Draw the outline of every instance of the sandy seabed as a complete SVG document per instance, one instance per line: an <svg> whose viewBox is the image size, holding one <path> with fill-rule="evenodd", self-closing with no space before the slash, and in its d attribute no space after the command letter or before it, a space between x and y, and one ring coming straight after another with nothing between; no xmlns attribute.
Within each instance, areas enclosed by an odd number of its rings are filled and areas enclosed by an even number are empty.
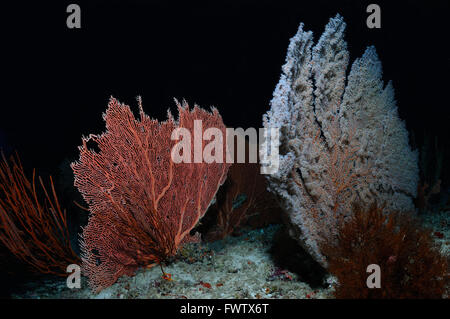
<svg viewBox="0 0 450 319"><path fill-rule="evenodd" d="M88 287L86 278L82 278L81 289L69 289L64 279L57 278L31 282L23 286L21 294L13 294L12 298L73 298L77 299L94 298L130 299L147 298L196 298L200 299L217 298L253 298L257 299L273 298L277 299L284 298L295 299L299 298L316 299L332 298L334 278L326 274L321 277L319 284L311 284L311 280L305 280L310 274L302 274L283 267L274 255L274 240L283 229L278 225L274 225L261 229L244 231L240 236L227 238L213 243L191 244L184 246L173 261L164 266L164 271L171 275L172 280L162 279L162 270L158 267L138 270L135 276L123 276L113 285L95 295ZM425 215L423 219L425 225L433 228L433 232L438 234L435 239L441 246L441 253L449 256L450 248L450 211Z"/></svg>

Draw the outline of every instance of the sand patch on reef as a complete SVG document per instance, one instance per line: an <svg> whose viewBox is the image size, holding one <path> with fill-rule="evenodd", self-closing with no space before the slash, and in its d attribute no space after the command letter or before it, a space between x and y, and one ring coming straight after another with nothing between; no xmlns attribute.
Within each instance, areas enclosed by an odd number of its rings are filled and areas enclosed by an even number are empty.
<svg viewBox="0 0 450 319"><path fill-rule="evenodd" d="M245 232L240 237L229 237L223 240L211 243L191 244L180 250L176 259L164 267L164 272L172 274L172 280L168 281L162 278L162 273L159 267L139 270L134 277L123 276L113 285L103 290L98 294L93 294L87 286L86 278L82 278L82 289L72 289L67 288L63 279L50 280L30 283L30 289L26 293L12 296L18 298L113 298L123 299L132 298L280 298L331 298L331 288L317 287L311 287L300 279L299 275L288 270L278 267L270 251L275 233L279 230L280 226L270 226L263 229Z"/></svg>
<svg viewBox="0 0 450 319"><path fill-rule="evenodd" d="M174 261L164 267L165 272L172 275L172 281L163 280L160 267L138 270L134 277L123 276L113 285L96 294L92 293L88 287L86 278L82 277L82 287L78 289L68 289L65 283L65 279L57 278L30 282L22 288L22 293L12 294L12 298L70 298L81 299L92 298L101 299L105 298L122 299L153 298L197 298L201 299L216 298L294 298L332 298L332 288L328 283L318 287L313 287L304 280L309 275L309 271L295 272L280 265L273 252L276 233L280 234L280 226L270 226L262 229L244 232L238 237L231 237L211 243L190 244L181 249ZM450 211L438 213L428 214L421 216L424 225L433 229L433 237L440 248L443 255L450 256ZM332 282L332 277L324 276L323 281ZM295 261L304 258L300 255L293 256ZM310 261L300 260L298 263ZM289 253L291 248L287 246Z"/></svg>

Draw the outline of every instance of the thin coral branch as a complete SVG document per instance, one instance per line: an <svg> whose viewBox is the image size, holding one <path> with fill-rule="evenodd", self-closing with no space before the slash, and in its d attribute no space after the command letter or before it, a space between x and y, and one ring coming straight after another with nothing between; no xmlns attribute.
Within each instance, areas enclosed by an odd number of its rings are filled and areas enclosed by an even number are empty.
<svg viewBox="0 0 450 319"><path fill-rule="evenodd" d="M68 231L66 211L61 208L58 200L51 176L50 185L51 193L47 190L41 177L39 177L40 193L36 187L34 170L31 183L27 178L18 156L12 157L9 163L2 152L2 162L0 166L0 241L14 256L31 267L36 272L63 276L66 275L66 268L69 264L78 263L79 259L71 248Z"/></svg>

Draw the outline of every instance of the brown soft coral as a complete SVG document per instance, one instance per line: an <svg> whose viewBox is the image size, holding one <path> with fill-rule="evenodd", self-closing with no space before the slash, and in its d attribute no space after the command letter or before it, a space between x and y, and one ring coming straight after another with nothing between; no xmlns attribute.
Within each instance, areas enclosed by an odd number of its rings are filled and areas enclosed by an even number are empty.
<svg viewBox="0 0 450 319"><path fill-rule="evenodd" d="M337 277L338 282L335 292L336 298L442 298L449 280L448 263L445 257L440 254L432 239L431 231L421 227L413 217L413 214L395 213L385 214L381 208L374 204L367 210L355 204L354 213L350 220L344 222L340 225L337 243L324 242L321 247L328 259L330 273ZM374 263L381 267L381 288L375 288L369 289L366 284L367 277L371 274L366 272L367 266Z"/></svg>
<svg viewBox="0 0 450 319"><path fill-rule="evenodd" d="M237 233L240 228L247 226L254 228L259 228L264 227L270 224L280 223L281 219L279 206L274 195L267 191L267 179L260 172L260 164L250 162L249 156L250 150L248 141L245 141L245 163L238 162L237 153L237 143L234 144L234 164L229 168L227 180L219 190L216 196L216 202L211 207L207 215L211 220L204 237L206 241L213 241L222 239L233 233Z"/></svg>

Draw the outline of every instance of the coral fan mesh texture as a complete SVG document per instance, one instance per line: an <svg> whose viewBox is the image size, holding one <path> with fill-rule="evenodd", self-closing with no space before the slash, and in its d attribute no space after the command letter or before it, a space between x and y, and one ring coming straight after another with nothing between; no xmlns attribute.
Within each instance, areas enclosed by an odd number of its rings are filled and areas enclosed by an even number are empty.
<svg viewBox="0 0 450 319"><path fill-rule="evenodd" d="M280 128L280 167L277 173L268 176L270 190L277 194L291 222L291 234L325 267L326 263L318 244L321 239L336 236L336 226L339 221L346 218L351 210L351 203L355 201L368 205L374 201L385 203L387 208L403 211L412 209L418 181L417 153L409 148L408 133L403 122L399 119L392 84L383 85L381 64L373 47L368 47L362 57L355 60L347 77L345 73L350 59L344 36L346 24L340 15L330 20L317 43L313 43L313 33L304 30L301 23L295 36L291 38L281 76L274 92L270 110L263 117L264 127Z"/></svg>
<svg viewBox="0 0 450 319"><path fill-rule="evenodd" d="M222 163L173 163L171 156L173 147L177 141L171 139L172 132L178 127L187 129L193 134L194 120L202 120L203 131L209 128L218 128L225 137L225 126L216 108L211 113L197 107L190 110L186 103L182 106L178 104L179 118L176 122L170 113L167 121L161 123L148 117L140 107L140 120L136 120L129 107L112 98L103 117L106 123L106 132L100 135L91 135L83 140L83 145L79 147L80 159L71 165L75 175L75 186L79 189L89 206L90 214L88 225L84 228L82 236L82 248L83 270L88 277L91 287L98 291L112 284L123 274L131 275L139 267L157 263L175 254L177 249L181 244L199 240L198 234L191 236L190 232L205 213L220 185L225 181L230 164ZM91 150L88 143L94 142L98 147L98 151ZM191 146L191 159L195 148Z"/></svg>

